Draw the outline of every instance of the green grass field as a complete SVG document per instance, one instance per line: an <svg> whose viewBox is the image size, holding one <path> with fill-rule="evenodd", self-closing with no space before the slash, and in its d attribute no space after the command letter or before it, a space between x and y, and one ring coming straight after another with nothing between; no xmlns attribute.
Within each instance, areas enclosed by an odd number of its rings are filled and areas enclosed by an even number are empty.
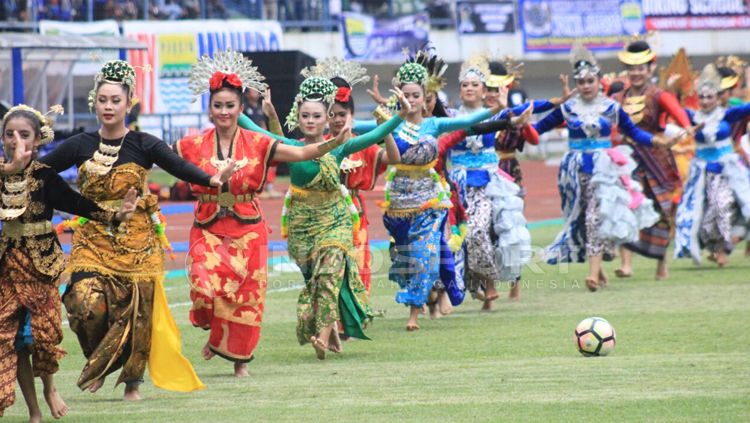
<svg viewBox="0 0 750 423"><path fill-rule="evenodd" d="M525 272L521 303L498 301L495 313L479 313L480 302L468 300L450 316L434 321L423 319L421 332L407 333L404 328L408 310L392 301L396 287L386 280L384 269L374 278L373 307L386 313L368 329L373 341L349 341L344 353L320 363L309 346L298 346L295 336L295 304L301 277L291 273L271 275L262 336L248 379L232 378L232 364L217 357L208 363L198 357L206 333L189 326L187 316L189 305L185 280L168 280L169 298L183 337L183 347L208 389L186 395L158 390L147 381L142 390L145 399L139 403L121 402L122 387L113 390L114 376L96 395L80 392L74 385L84 361L74 335L66 328L65 349L69 352L57 377L58 386L71 409L67 422L128 422L361 421L624 421L716 421L737 422L750 420L750 258L735 253L727 269L718 270L708 265L698 269L685 260L673 265L669 282L653 281L654 262L638 259L635 277L624 281L612 280L608 289L592 294L583 285L586 266L574 265L564 270L541 264L541 273ZM617 346L612 356L586 359L575 350L572 338L574 326L583 318L595 315L606 317L617 330ZM22 421L27 413L20 396L3 421ZM555 226L533 230L535 245L545 245L554 234ZM606 265L611 275L615 264Z"/></svg>

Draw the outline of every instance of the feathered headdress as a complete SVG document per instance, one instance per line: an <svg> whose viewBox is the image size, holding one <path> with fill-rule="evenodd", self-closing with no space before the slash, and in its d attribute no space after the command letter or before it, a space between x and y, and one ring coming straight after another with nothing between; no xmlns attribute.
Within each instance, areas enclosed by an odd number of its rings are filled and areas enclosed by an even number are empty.
<svg viewBox="0 0 750 423"><path fill-rule="evenodd" d="M346 82L347 86L338 87L335 96L336 100L344 103L348 102L351 96L352 87L357 84L367 82L370 78L367 74L367 70L359 63L338 58L332 57L318 60L314 66L302 70L301 73L305 78L314 77L318 77L331 80L335 78L339 78Z"/></svg>
<svg viewBox="0 0 750 423"><path fill-rule="evenodd" d="M699 77L697 92L700 94L717 94L721 89L721 76L717 70L716 66L713 64L707 64L704 68Z"/></svg>
<svg viewBox="0 0 750 423"><path fill-rule="evenodd" d="M215 53L212 59L206 54L190 68L188 86L196 97L204 93L220 89L225 81L244 92L245 89L252 89L264 94L267 87L267 83L261 82L266 78L258 72L257 67L252 65L252 61L244 57L242 53L235 51L229 50Z"/></svg>
<svg viewBox="0 0 750 423"><path fill-rule="evenodd" d="M297 115L300 105L305 101L319 101L325 104L329 111L335 100L337 89L336 85L329 79L317 76L306 77L300 86L298 94L295 97L294 103L285 123L287 127L290 131L294 130L299 124Z"/></svg>
<svg viewBox="0 0 750 423"><path fill-rule="evenodd" d="M459 82L463 81L467 78L473 76L477 77L481 82L485 83L491 74L489 66L489 61L486 54L474 54L462 64L459 75Z"/></svg>
<svg viewBox="0 0 750 423"><path fill-rule="evenodd" d="M510 85L515 80L522 79L523 68L524 64L521 62L515 62L512 56L506 55L500 60L494 60L489 63L490 75L485 83L487 87L496 88L504 87Z"/></svg>
<svg viewBox="0 0 750 423"><path fill-rule="evenodd" d="M444 75L448 67L444 60L429 50L420 50L413 56L409 58L409 61L422 65L427 70L427 78L425 84L426 91L435 93L441 90L446 84Z"/></svg>
<svg viewBox="0 0 750 423"><path fill-rule="evenodd" d="M88 104L90 109L94 108L97 87L101 82L105 82L124 85L128 87L128 91L130 98L134 95L136 84L136 76L134 68L128 62L120 60L113 60L105 63L100 70L94 77L94 85L88 96Z"/></svg>
<svg viewBox="0 0 750 423"><path fill-rule="evenodd" d="M575 42L571 51L571 63L573 66L573 75L575 79L580 79L590 75L599 76L601 70L596 60L591 52L580 42Z"/></svg>
<svg viewBox="0 0 750 423"><path fill-rule="evenodd" d="M54 140L55 135L52 127L54 123L54 119L50 116L55 114L60 115L64 115L64 108L59 104L51 107L47 113L43 114L39 111L31 107L24 104L20 104L9 109L4 116L2 126L5 126L5 122L14 112L23 111L33 113L39 121L40 125L40 133L41 135L40 144L46 144Z"/></svg>

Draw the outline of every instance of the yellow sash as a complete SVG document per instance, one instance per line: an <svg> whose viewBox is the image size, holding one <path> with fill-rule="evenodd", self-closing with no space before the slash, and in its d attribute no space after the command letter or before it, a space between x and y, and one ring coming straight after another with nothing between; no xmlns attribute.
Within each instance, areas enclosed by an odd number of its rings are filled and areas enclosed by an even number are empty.
<svg viewBox="0 0 750 423"><path fill-rule="evenodd" d="M152 319L152 325L151 348L148 363L150 376L155 386L166 390L182 392L187 392L204 389L205 385L199 379L190 363L181 353L181 337L177 326L169 309L163 282L163 277L159 277L155 283Z"/></svg>

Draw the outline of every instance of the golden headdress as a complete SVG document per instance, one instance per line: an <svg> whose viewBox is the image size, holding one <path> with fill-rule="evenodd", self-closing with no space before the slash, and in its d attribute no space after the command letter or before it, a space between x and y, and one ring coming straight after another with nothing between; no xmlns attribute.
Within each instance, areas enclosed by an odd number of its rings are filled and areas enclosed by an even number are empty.
<svg viewBox="0 0 750 423"><path fill-rule="evenodd" d="M236 51L229 50L216 52L212 58L207 55L202 56L197 63L193 64L189 73L188 86L195 96L221 88L225 81L229 84L241 90L252 89L264 94L267 87L267 83L261 82L266 78L258 72L257 67L253 66L251 60L246 58L242 53Z"/></svg>
<svg viewBox="0 0 750 423"><path fill-rule="evenodd" d="M485 83L487 87L498 88L508 86L516 80L521 79L524 65L522 62L516 62L511 55L506 55L500 60L494 60L489 63L490 75Z"/></svg>
<svg viewBox="0 0 750 423"><path fill-rule="evenodd" d="M718 71L722 78L721 79L720 89L723 90L729 89L735 87L739 82L743 73L747 63L741 60L738 56L731 55L729 56L722 56L717 59L716 64Z"/></svg>
<svg viewBox="0 0 750 423"><path fill-rule="evenodd" d="M59 104L51 107L47 113L43 114L39 111L31 107L24 104L20 104L10 108L3 117L2 126L5 126L5 122L10 116L16 112L22 111L31 113L39 120L40 128L40 144L46 144L54 140L55 135L52 127L54 123L54 119L50 115L56 114L59 115L64 115L64 108Z"/></svg>
<svg viewBox="0 0 750 423"><path fill-rule="evenodd" d="M459 82L463 81L467 78L473 76L477 77L481 82L486 83L491 74L489 66L489 61L486 54L474 54L462 64L459 75Z"/></svg>
<svg viewBox="0 0 750 423"><path fill-rule="evenodd" d="M654 35L653 31L645 34L635 34L631 37L629 42L625 45L623 50L617 53L619 60L626 65L637 65L649 63L656 59L656 54L647 41L648 38Z"/></svg>

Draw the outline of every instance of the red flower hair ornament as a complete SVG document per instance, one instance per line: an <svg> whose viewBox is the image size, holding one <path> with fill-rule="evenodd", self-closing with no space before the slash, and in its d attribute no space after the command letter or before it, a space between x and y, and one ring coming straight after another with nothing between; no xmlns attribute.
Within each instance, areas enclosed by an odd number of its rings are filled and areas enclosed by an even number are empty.
<svg viewBox="0 0 750 423"><path fill-rule="evenodd" d="M224 80L225 80L231 85L237 88L243 89L242 82L238 76L234 73L225 73L220 71L216 71L210 79L209 84L210 90L217 90L221 88Z"/></svg>
<svg viewBox="0 0 750 423"><path fill-rule="evenodd" d="M335 100L339 102L346 103L348 102L351 96L351 88L345 87L339 87L337 91L335 96Z"/></svg>

